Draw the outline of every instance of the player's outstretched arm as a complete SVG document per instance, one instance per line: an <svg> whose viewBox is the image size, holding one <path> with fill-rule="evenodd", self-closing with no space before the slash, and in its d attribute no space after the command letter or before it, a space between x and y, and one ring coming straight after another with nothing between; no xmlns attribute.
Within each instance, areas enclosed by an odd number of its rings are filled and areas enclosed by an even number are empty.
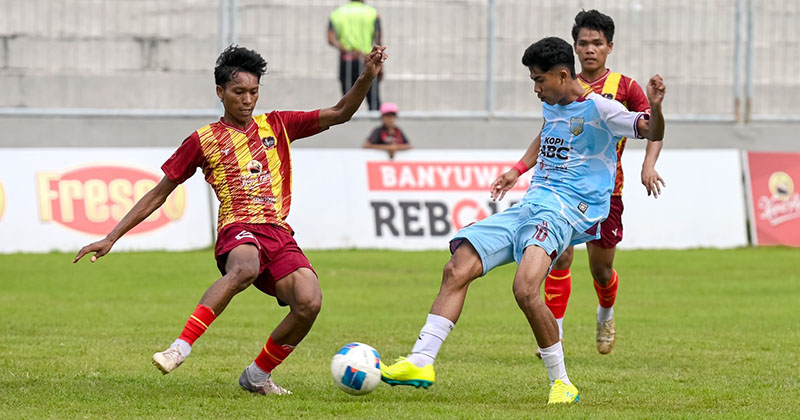
<svg viewBox="0 0 800 420"><path fill-rule="evenodd" d="M95 252L91 259L92 263L109 252L116 241L131 229L136 226L148 217L163 204L169 195L179 184L171 180L165 176L156 186L142 197L130 210L110 233L103 239L85 246L79 250L72 263L75 263L88 253Z"/></svg>
<svg viewBox="0 0 800 420"><path fill-rule="evenodd" d="M663 142L657 141L648 141L641 173L641 180L646 189L649 197L652 194L655 199L661 194L661 189L665 187L665 183L663 179L655 169L655 165L663 145Z"/></svg>
<svg viewBox="0 0 800 420"><path fill-rule="evenodd" d="M365 98L374 78L381 72L382 64L388 57L385 52L386 46L374 46L371 52L365 58L365 70L359 77L353 86L341 99L337 104L330 108L320 109L318 126L322 129L349 121L352 116L357 110Z"/></svg>
<svg viewBox="0 0 800 420"><path fill-rule="evenodd" d="M524 172L520 166L524 166L531 169L536 164L541 143L541 131L529 146L519 163L503 174L498 177L492 184L490 188L490 194L493 201L502 200L507 192L515 185L518 179Z"/></svg>
<svg viewBox="0 0 800 420"><path fill-rule="evenodd" d="M661 76L656 74L649 80L646 91L651 111L650 120L639 119L637 129L642 136L653 141L659 141L663 140L665 125L662 110L662 104L665 94L665 85Z"/></svg>

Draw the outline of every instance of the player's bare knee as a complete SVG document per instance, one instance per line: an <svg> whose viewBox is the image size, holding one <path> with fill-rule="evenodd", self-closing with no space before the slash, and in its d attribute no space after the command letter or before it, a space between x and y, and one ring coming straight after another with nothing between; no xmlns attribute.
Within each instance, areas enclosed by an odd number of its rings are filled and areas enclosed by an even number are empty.
<svg viewBox="0 0 800 420"><path fill-rule="evenodd" d="M613 276L613 267L604 265L597 267L590 267L591 273L594 279L599 285L604 286L608 284L611 280Z"/></svg>
<svg viewBox="0 0 800 420"><path fill-rule="evenodd" d="M443 269L443 274L442 287L453 288L457 289L467 287L472 280L477 277L470 273L469 269L459 265L452 259L446 263Z"/></svg>
<svg viewBox="0 0 800 420"><path fill-rule="evenodd" d="M252 285L258 276L258 264L236 264L228 270L227 274L231 280L232 287L239 291L243 290Z"/></svg>
<svg viewBox="0 0 800 420"><path fill-rule="evenodd" d="M322 295L320 291L316 293L311 293L301 296L296 297L295 304L290 308L294 314L304 322L311 324L314 322L321 310L322 302Z"/></svg>
<svg viewBox="0 0 800 420"><path fill-rule="evenodd" d="M533 302L540 301L541 299L540 295L539 288L531 286L527 284L523 284L515 282L513 286L513 293L515 298L517 302L520 307L525 307L529 306Z"/></svg>

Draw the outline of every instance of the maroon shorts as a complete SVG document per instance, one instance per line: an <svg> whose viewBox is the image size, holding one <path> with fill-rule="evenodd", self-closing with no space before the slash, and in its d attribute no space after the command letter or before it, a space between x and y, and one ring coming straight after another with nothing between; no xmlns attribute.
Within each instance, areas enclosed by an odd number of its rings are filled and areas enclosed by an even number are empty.
<svg viewBox="0 0 800 420"><path fill-rule="evenodd" d="M600 229L601 239L590 241L591 244L607 249L614 248L623 239L623 234L622 215L624 208L621 196L611 196L610 209L607 219L601 223Z"/></svg>
<svg viewBox="0 0 800 420"><path fill-rule="evenodd" d="M220 272L224 275L228 253L236 247L243 244L252 244L258 249L260 262L259 275L253 284L261 291L272 296L276 296L276 282L302 267L314 269L289 232L285 229L271 224L256 224L234 223L225 227L219 233L215 249L215 255ZM280 304L285 304L279 300Z"/></svg>

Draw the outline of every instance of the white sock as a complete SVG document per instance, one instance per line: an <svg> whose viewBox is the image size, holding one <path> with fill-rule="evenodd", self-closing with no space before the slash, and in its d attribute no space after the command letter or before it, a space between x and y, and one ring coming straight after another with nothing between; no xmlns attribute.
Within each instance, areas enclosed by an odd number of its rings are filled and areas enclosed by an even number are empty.
<svg viewBox="0 0 800 420"><path fill-rule="evenodd" d="M557 378L561 380L566 384L570 384L566 371L564 360L564 355L561 342L560 341L549 347L540 349L541 356L547 370L551 386Z"/></svg>
<svg viewBox="0 0 800 420"><path fill-rule="evenodd" d="M184 340L180 339L176 339L172 345L171 344L170 348L174 348L176 347L180 350L181 354L185 357L188 357L191 351L192 347L189 343Z"/></svg>
<svg viewBox="0 0 800 420"><path fill-rule="evenodd" d="M563 337L563 324L564 318L556 318L556 321L558 325L559 335L559 336L560 341Z"/></svg>
<svg viewBox="0 0 800 420"><path fill-rule="evenodd" d="M426 323L422 328L418 339L413 347L411 355L407 359L419 367L423 367L428 364L433 364L436 357L441 346L454 326L453 322L446 318L438 315L428 314Z"/></svg>
<svg viewBox="0 0 800 420"><path fill-rule="evenodd" d="M597 313L597 321L600 322L604 322L609 320L613 318L614 310L613 311L613 306L609 308L605 308L599 305L598 304Z"/></svg>
<svg viewBox="0 0 800 420"><path fill-rule="evenodd" d="M265 382L271 378L271 374L262 370L254 361L248 367L250 379L254 382L252 383L260 384Z"/></svg>

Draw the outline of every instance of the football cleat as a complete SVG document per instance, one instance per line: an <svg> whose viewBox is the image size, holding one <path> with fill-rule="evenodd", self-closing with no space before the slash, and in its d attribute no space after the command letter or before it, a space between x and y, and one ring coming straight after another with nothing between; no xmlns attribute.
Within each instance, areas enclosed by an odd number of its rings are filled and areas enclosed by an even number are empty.
<svg viewBox="0 0 800 420"><path fill-rule="evenodd" d="M172 347L164 351L153 354L153 364L164 374L168 374L179 366L184 362L186 357L180 352L179 348L175 347Z"/></svg>
<svg viewBox="0 0 800 420"><path fill-rule="evenodd" d="M239 384L241 388L247 391L264 395L288 395L292 394L291 391L277 385L273 382L270 375L266 380L259 382L253 381L249 373L249 369L245 368L239 379Z"/></svg>
<svg viewBox="0 0 800 420"><path fill-rule="evenodd" d="M423 367L419 367L404 357L399 357L395 363L389 366L380 362L381 376L381 380L391 385L407 385L417 387L422 387L426 389L432 385L435 381L435 372L432 364L428 364Z"/></svg>
<svg viewBox="0 0 800 420"><path fill-rule="evenodd" d="M548 400L548 404L568 404L577 403L580 399L580 395L577 389L574 385L565 383L558 378L552 385Z"/></svg>
<svg viewBox="0 0 800 420"><path fill-rule="evenodd" d="M615 343L615 325L614 320L612 317L610 320L597 323L597 328L596 339L597 349L600 354L607 354L611 352Z"/></svg>

